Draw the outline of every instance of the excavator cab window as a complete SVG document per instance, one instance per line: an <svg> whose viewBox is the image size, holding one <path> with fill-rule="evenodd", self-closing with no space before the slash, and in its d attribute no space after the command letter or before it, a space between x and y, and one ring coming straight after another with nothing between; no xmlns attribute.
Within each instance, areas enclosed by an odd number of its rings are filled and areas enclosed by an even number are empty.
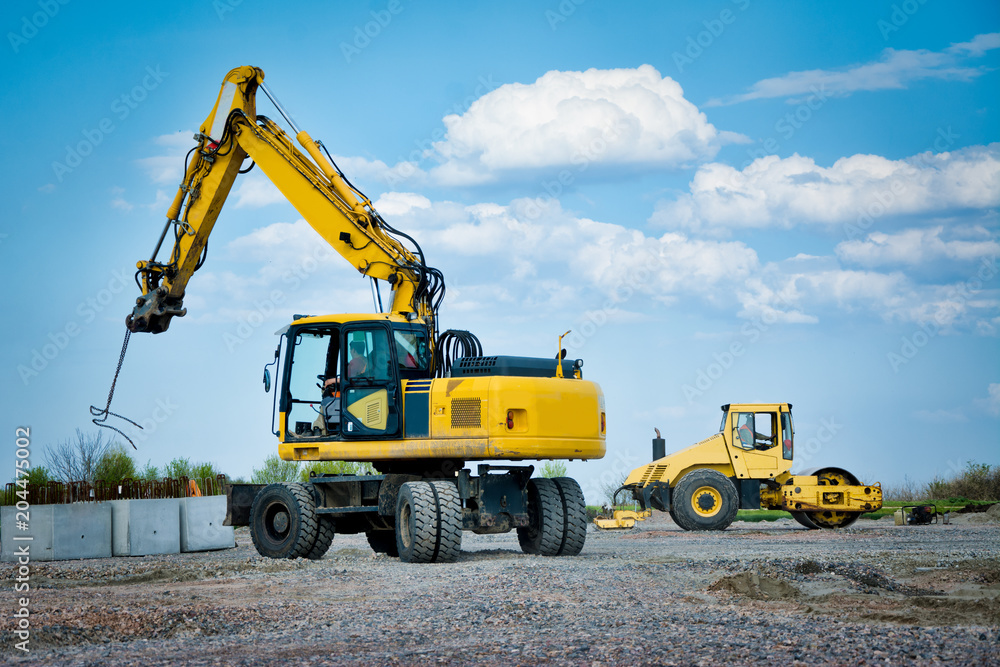
<svg viewBox="0 0 1000 667"><path fill-rule="evenodd" d="M400 428L400 393L398 367L394 347L390 345L390 331L387 326L366 324L350 326L344 334L345 354L342 358L346 370L342 396L341 414L342 418L342 435L347 438L388 437L399 434Z"/></svg>
<svg viewBox="0 0 1000 667"><path fill-rule="evenodd" d="M407 379L417 379L429 377L430 359L430 351L428 343L426 330L422 328L406 328L396 327L393 331L393 335L396 354L397 365L400 376Z"/></svg>
<svg viewBox="0 0 1000 667"><path fill-rule="evenodd" d="M329 434L321 416L325 379L337 377L338 333L335 328L297 331L290 341L290 369L287 386L288 396L287 438L308 438L325 436Z"/></svg>

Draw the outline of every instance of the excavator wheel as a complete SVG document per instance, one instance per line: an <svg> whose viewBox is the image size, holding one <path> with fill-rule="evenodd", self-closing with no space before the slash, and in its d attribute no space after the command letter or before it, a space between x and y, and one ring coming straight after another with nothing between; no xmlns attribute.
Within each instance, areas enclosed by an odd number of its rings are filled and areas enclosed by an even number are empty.
<svg viewBox="0 0 1000 667"><path fill-rule="evenodd" d="M533 478L528 481L527 498L529 526L517 528L518 539L523 552L527 554L534 554L546 556L558 556L563 547L563 540L565 532L565 510L562 500L562 496L555 481L547 478Z"/></svg>
<svg viewBox="0 0 1000 667"><path fill-rule="evenodd" d="M335 536L335 527L333 519L328 516L317 516L317 534L315 542L311 550L306 554L306 558L313 560L318 560L322 559L329 549Z"/></svg>
<svg viewBox="0 0 1000 667"><path fill-rule="evenodd" d="M564 527L561 545L557 555L562 556L577 556L582 550L586 538L587 520L586 505L582 491L577 481L566 476L553 479L561 496L564 516Z"/></svg>
<svg viewBox="0 0 1000 667"><path fill-rule="evenodd" d="M462 510L457 488L453 482L438 481L434 482L407 482L400 487L396 510L396 541L399 557L404 562L414 563L451 562L458 558L461 548Z"/></svg>
<svg viewBox="0 0 1000 667"><path fill-rule="evenodd" d="M862 513L857 512L831 511L808 512L808 518L819 528L845 528L856 522ZM831 486L846 485L860 485L859 480L852 474L843 470L832 468L818 470L814 473L820 482Z"/></svg>
<svg viewBox="0 0 1000 667"><path fill-rule="evenodd" d="M724 530L734 521L739 505L738 495L732 482L720 472L710 469L698 469L684 475L675 487L671 504L674 511L675 522L686 530Z"/></svg>
<svg viewBox="0 0 1000 667"><path fill-rule="evenodd" d="M308 486L300 483L282 483L265 486L255 497L251 507L250 528L253 543L261 555L272 558L293 558L307 556L316 545L318 529L314 500Z"/></svg>
<svg viewBox="0 0 1000 667"><path fill-rule="evenodd" d="M366 531L366 536L369 544L375 553L384 553L393 557L398 557L399 553L397 545L395 531L389 530L378 530L370 529Z"/></svg>

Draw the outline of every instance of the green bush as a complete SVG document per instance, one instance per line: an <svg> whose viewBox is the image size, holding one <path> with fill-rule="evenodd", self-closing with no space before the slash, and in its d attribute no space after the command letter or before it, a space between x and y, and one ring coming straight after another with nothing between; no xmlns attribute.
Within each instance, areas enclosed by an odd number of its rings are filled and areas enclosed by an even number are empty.
<svg viewBox="0 0 1000 667"><path fill-rule="evenodd" d="M980 500L1000 500L1000 466L996 466L968 461L964 471L950 479L937 478L928 484L927 497L933 500L949 499L949 503L957 504L961 501Z"/></svg>
<svg viewBox="0 0 1000 667"><path fill-rule="evenodd" d="M267 484L285 482L292 482L299 479L299 463L295 461L286 461L282 459L276 454L271 454L265 460L261 469L252 469L251 482L257 484Z"/></svg>
<svg viewBox="0 0 1000 667"><path fill-rule="evenodd" d="M564 461L546 461L539 471L539 475L544 478L550 478L565 477L567 474L567 467Z"/></svg>
<svg viewBox="0 0 1000 667"><path fill-rule="evenodd" d="M304 482L309 480L310 472L314 472L316 476L324 474L344 474L367 475L376 473L369 463L338 461L311 461L301 463L298 480Z"/></svg>
<svg viewBox="0 0 1000 667"><path fill-rule="evenodd" d="M94 479L102 481L112 485L117 485L127 478L135 478L136 474L135 463L123 445L116 443L107 449L101 456L94 470Z"/></svg>
<svg viewBox="0 0 1000 667"><path fill-rule="evenodd" d="M178 478L185 477L192 479L216 478L221 472L211 463L205 462L193 463L187 458L182 458L178 457L169 462L163 469L163 477Z"/></svg>

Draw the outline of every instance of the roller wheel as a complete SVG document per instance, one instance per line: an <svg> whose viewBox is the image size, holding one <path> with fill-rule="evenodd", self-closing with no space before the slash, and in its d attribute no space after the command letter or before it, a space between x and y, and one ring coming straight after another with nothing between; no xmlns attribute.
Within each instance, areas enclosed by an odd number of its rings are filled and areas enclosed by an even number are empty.
<svg viewBox="0 0 1000 667"><path fill-rule="evenodd" d="M282 483L265 486L255 497L251 507L250 526L253 543L260 554L270 558L293 558L307 556L316 544L318 527L314 501L310 490L306 485L298 483Z"/></svg>
<svg viewBox="0 0 1000 667"><path fill-rule="evenodd" d="M305 557L311 560L318 560L322 559L329 549L335 536L335 527L333 519L328 516L318 516L316 540L312 548Z"/></svg>
<svg viewBox="0 0 1000 667"><path fill-rule="evenodd" d="M436 482L406 482L400 488L396 511L396 546L401 561L413 563L446 562L454 561L460 552L462 517L462 509L456 486L451 482L440 481Z"/></svg>
<svg viewBox="0 0 1000 667"><path fill-rule="evenodd" d="M546 478L534 478L529 480L527 487L527 511L530 525L516 529L523 553L547 556L558 556L563 546L563 540L565 529L565 510L559 488L554 480Z"/></svg>
<svg viewBox="0 0 1000 667"><path fill-rule="evenodd" d="M818 525L814 523L810 517L810 513L798 511L794 512L790 512L794 520L803 526L809 529L819 529Z"/></svg>
<svg viewBox="0 0 1000 667"><path fill-rule="evenodd" d="M369 544L375 553L384 553L395 558L399 556L395 532L391 530L375 530L371 529L365 532Z"/></svg>
<svg viewBox="0 0 1000 667"><path fill-rule="evenodd" d="M808 517L818 527L827 529L848 527L858 520L862 513L856 512L828 511L810 512ZM820 483L832 486L855 485L860 485L858 479L849 472L835 469L823 469L814 473Z"/></svg>
<svg viewBox="0 0 1000 667"><path fill-rule="evenodd" d="M737 491L732 482L720 472L710 469L697 469L683 476L675 488L671 505L674 510L676 523L686 530L724 530L734 521L739 505Z"/></svg>
<svg viewBox="0 0 1000 667"><path fill-rule="evenodd" d="M586 539L587 519L586 505L582 491L579 485L573 478L562 477L553 479L560 494L563 508L564 522L563 534L560 548L557 555L562 556L577 556L582 550Z"/></svg>

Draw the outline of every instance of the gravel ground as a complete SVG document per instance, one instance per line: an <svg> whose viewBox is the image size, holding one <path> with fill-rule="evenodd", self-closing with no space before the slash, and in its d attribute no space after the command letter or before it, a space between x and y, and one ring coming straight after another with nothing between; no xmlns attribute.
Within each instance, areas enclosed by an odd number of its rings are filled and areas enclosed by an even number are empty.
<svg viewBox="0 0 1000 667"><path fill-rule="evenodd" d="M1000 664L1000 525L988 518L922 527L894 527L891 517L836 531L807 531L791 521L752 524L739 522L723 533L686 533L663 513L626 532L590 532L583 553L577 558L546 558L521 554L514 534L491 536L463 535L463 552L457 564L410 565L370 552L364 536L339 535L322 561L274 561L258 557L245 528L237 531L237 548L218 552L36 564L32 570L30 654L15 650L9 620L0 631L0 658L11 664L77 665L276 664L288 661L312 664L667 664L690 665L783 663L788 664ZM0 572L11 583L15 569L3 563Z"/></svg>

